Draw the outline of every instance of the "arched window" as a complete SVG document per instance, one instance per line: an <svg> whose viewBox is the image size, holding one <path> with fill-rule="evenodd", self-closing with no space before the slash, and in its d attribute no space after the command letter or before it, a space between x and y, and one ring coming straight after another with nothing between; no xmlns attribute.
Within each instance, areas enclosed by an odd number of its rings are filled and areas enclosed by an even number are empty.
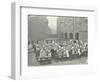
<svg viewBox="0 0 100 82"><path fill-rule="evenodd" d="M75 35L75 39L78 40L79 38L79 33L76 33Z"/></svg>
<svg viewBox="0 0 100 82"><path fill-rule="evenodd" d="M73 39L73 33L70 33L70 39Z"/></svg>

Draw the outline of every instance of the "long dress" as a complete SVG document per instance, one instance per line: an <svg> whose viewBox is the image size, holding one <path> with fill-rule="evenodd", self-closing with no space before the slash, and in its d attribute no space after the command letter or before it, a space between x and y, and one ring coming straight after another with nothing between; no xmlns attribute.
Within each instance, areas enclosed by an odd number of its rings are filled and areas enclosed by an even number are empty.
<svg viewBox="0 0 100 82"><path fill-rule="evenodd" d="M81 54L81 52L79 48L78 51L79 57Z"/></svg>
<svg viewBox="0 0 100 82"><path fill-rule="evenodd" d="M68 59L69 57L69 52L66 48L66 52Z"/></svg>
<svg viewBox="0 0 100 82"><path fill-rule="evenodd" d="M38 60L39 61L41 61L41 59L44 60L46 56L46 54L45 50L41 50L40 53Z"/></svg>

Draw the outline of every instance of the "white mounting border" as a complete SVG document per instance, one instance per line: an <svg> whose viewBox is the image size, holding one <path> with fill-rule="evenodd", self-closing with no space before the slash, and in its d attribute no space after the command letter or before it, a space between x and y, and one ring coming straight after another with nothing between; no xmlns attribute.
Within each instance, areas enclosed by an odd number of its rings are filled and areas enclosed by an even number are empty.
<svg viewBox="0 0 100 82"><path fill-rule="evenodd" d="M46 9L61 10L66 10L71 11L69 10L74 11L82 11L91 12L95 12L95 16L96 14L97 9L96 8L92 8L91 6L91 8L87 7L75 7L69 6L65 7L57 6L53 5L53 6L41 4L27 3L12 3L12 7L10 8L12 8L11 15L11 28L12 26L11 30L12 34L11 35L11 46L12 44L11 49L12 47L11 51L12 49L11 54L12 54L11 57L11 77L14 79L23 79L22 74L22 65L21 61L22 57L21 50L21 10L23 7L26 8L31 8Z"/></svg>

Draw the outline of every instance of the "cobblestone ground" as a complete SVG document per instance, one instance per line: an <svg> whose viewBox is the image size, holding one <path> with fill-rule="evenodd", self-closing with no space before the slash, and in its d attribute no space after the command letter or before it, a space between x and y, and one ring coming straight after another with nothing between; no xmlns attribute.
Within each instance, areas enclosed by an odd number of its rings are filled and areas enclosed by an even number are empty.
<svg viewBox="0 0 100 82"><path fill-rule="evenodd" d="M56 61L52 60L51 63L47 64L44 65L73 65L77 64L75 65L82 64L88 64L87 60L89 59L86 57L82 57L80 58L71 59L69 60L70 59L66 60ZM37 55L34 53L29 53L28 58L28 66L40 66L42 65L38 62L37 61L35 57Z"/></svg>

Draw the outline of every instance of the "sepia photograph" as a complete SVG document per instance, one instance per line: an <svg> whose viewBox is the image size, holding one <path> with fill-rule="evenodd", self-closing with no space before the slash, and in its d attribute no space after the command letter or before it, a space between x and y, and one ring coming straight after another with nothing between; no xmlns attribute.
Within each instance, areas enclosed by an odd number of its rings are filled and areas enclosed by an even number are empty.
<svg viewBox="0 0 100 82"><path fill-rule="evenodd" d="M41 66L58 65L73 65L88 64L88 17L69 16L62 16L44 15L37 15L29 14L28 17L28 49L28 66Z"/></svg>
<svg viewBox="0 0 100 82"><path fill-rule="evenodd" d="M95 8L87 7L83 6L83 7L78 6L62 5L63 6L57 5L50 5L30 3L13 3L12 5L11 12L12 10L11 17L11 33L11 48L11 77L14 79L22 80L23 79L27 80L34 79L39 79L54 78L65 77L65 79L70 76L71 77L76 76L80 76L95 75L97 70L98 62L98 55L97 51L98 43L98 33L97 22L97 18L96 13L97 15L97 11Z"/></svg>

